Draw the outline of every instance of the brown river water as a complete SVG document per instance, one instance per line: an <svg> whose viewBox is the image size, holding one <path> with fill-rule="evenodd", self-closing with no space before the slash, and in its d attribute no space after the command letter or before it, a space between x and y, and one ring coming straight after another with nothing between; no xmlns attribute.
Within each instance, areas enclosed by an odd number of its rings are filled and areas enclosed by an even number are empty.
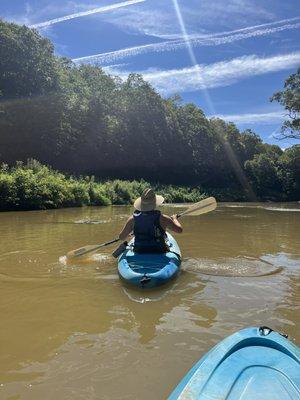
<svg viewBox="0 0 300 400"><path fill-rule="evenodd" d="M144 291L130 288L118 279L115 259L109 256L115 245L105 249L85 263L67 264L64 255L70 250L89 244L97 244L114 238L132 210L130 207L98 207L44 211L0 213L0 400L7 400L90 400L157 400L166 399L168 395L193 364L210 348L226 336L244 327L266 325L288 334L290 338L300 344L300 203L265 203L249 204L227 203L219 205L217 211L198 217L185 217L182 221L185 233L176 236L183 255L182 270L176 280L159 289ZM164 206L164 213L174 213L185 208L181 206Z"/></svg>

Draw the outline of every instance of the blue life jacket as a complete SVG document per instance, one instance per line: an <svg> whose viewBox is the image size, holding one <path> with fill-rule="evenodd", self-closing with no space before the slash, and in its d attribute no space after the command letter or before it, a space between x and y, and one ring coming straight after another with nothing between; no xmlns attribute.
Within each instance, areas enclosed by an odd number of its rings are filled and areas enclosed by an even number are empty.
<svg viewBox="0 0 300 400"><path fill-rule="evenodd" d="M134 221L134 234L135 238L134 245L134 251L141 253L163 253L169 250L165 241L166 233L160 225L160 220L161 212L157 210L147 211L148 212L135 211L133 215Z"/></svg>

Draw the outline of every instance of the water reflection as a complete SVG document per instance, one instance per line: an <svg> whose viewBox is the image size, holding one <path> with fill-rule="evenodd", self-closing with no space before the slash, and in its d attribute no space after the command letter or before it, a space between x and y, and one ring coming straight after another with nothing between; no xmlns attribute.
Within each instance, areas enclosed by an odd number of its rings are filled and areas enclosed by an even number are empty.
<svg viewBox="0 0 300 400"><path fill-rule="evenodd" d="M153 291L150 290L143 292L127 287L123 288L123 291L126 295L129 301L125 303L129 312L134 316L141 343L146 344L150 342L160 331L165 330L173 332L180 331L184 328L186 331L191 330L197 330L197 325L207 327L212 325L216 314L216 310L205 304L205 300L201 295L206 284L200 280L196 283L192 281L192 277L182 273L177 281L171 283L165 288ZM201 301L201 305L193 303Z"/></svg>

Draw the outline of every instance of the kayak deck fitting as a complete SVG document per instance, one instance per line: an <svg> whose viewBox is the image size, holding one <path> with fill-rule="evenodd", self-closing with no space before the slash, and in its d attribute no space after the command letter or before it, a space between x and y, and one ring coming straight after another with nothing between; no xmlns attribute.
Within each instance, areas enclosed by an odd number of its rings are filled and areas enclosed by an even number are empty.
<svg viewBox="0 0 300 400"><path fill-rule="evenodd" d="M179 271L181 262L181 255L179 247L176 241L170 233L167 233L166 241L170 249L169 252L159 254L149 253L137 253L133 251L134 239L129 242L127 247L118 260L118 271L121 278L127 282L138 287L145 288L151 288L159 286L169 281L175 277Z"/></svg>
<svg viewBox="0 0 300 400"><path fill-rule="evenodd" d="M213 348L197 362L182 380L169 397L168 400L300 400L300 348L280 334L267 327L256 328L252 327L240 331L226 338Z"/></svg>

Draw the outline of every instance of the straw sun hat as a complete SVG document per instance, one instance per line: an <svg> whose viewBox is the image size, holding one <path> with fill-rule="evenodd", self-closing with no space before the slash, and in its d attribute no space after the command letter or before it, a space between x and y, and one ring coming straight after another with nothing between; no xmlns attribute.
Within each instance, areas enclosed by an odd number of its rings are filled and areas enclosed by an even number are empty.
<svg viewBox="0 0 300 400"><path fill-rule="evenodd" d="M134 203L134 208L139 211L150 211L161 205L164 201L164 197L160 195L156 195L154 191L153 190L148 188L144 190L141 197L137 198Z"/></svg>

